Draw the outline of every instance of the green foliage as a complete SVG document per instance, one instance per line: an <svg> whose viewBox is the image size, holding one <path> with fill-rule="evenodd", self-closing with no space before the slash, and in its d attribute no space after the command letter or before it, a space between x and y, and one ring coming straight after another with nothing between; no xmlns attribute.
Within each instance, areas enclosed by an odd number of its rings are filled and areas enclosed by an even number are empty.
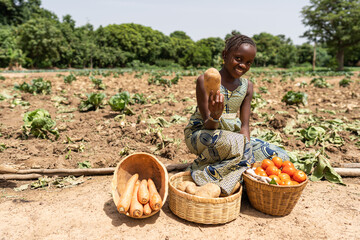
<svg viewBox="0 0 360 240"><path fill-rule="evenodd" d="M308 153L289 152L290 159L294 164L296 168L305 172L309 177L311 181L318 181L324 178L329 181L335 183L344 184L341 177L334 169L322 151L318 151L315 153Z"/></svg>
<svg viewBox="0 0 360 240"><path fill-rule="evenodd" d="M326 133L325 129L321 127L310 126L310 127L301 130L300 132L307 147L309 146L313 146L317 145L321 142L322 142Z"/></svg>
<svg viewBox="0 0 360 240"><path fill-rule="evenodd" d="M331 87L331 84L327 83L325 79L321 77L317 77L319 78L313 78L310 83L311 85L312 83L315 87L322 88L327 88Z"/></svg>
<svg viewBox="0 0 360 240"><path fill-rule="evenodd" d="M59 133L56 127L56 122L52 120L50 115L49 112L43 109L36 109L36 110L29 112L25 113L24 117L23 118L24 124L22 127L23 132L26 137L27 137L31 134L36 137L41 138L49 138L48 133L55 135L55 138L58 139L59 135Z"/></svg>
<svg viewBox="0 0 360 240"><path fill-rule="evenodd" d="M37 79L33 79L31 85L25 82L24 82L20 85L15 85L14 88L18 90L34 94L50 94L51 92L51 82L49 81L44 81L43 78L39 78Z"/></svg>
<svg viewBox="0 0 360 240"><path fill-rule="evenodd" d="M0 152L2 152L6 149L7 149L6 145L4 143L0 143Z"/></svg>
<svg viewBox="0 0 360 240"><path fill-rule="evenodd" d="M146 99L143 93L139 94L140 93L135 93L132 97L132 99L131 103L141 104L145 104L146 103Z"/></svg>
<svg viewBox="0 0 360 240"><path fill-rule="evenodd" d="M256 112L258 108L261 108L265 106L266 104L266 100L264 100L261 96L261 95L256 92L253 93L253 98L251 102L251 111Z"/></svg>
<svg viewBox="0 0 360 240"><path fill-rule="evenodd" d="M351 82L354 82L349 78L345 78L343 79L339 82L339 86L344 87L345 87L349 86Z"/></svg>
<svg viewBox="0 0 360 240"><path fill-rule="evenodd" d="M303 104L304 106L308 104L307 103L308 96L306 93L302 92L299 92L289 91L283 96L282 101L283 102L284 102L288 105L296 105Z"/></svg>
<svg viewBox="0 0 360 240"><path fill-rule="evenodd" d="M108 103L113 111L123 111L127 115L132 115L133 113L131 109L130 109L128 105L131 104L142 104L146 103L146 100L143 94L136 93L131 97L129 93L130 92L125 91L123 92L118 93L111 97Z"/></svg>
<svg viewBox="0 0 360 240"><path fill-rule="evenodd" d="M56 20L43 17L39 17L37 18L33 18L23 24L19 26L17 33L19 41L18 43L20 47L26 55L26 56L32 60L31 65L37 67L41 67L45 68L53 66L56 62L60 60L60 53L59 49L62 48L64 42L64 38L59 26L59 22Z"/></svg>
<svg viewBox="0 0 360 240"><path fill-rule="evenodd" d="M64 81L64 83L70 84L74 81L76 81L76 76L75 76L71 73L68 75L63 77Z"/></svg>
<svg viewBox="0 0 360 240"><path fill-rule="evenodd" d="M110 98L108 102L108 103L113 111L121 111L125 110L126 105L129 104L131 100L129 92L125 91L124 92L118 93Z"/></svg>
<svg viewBox="0 0 360 240"><path fill-rule="evenodd" d="M103 80L99 78L95 78L92 76L90 76L90 80L94 83L94 87L99 90L105 90L106 86L105 85L102 81Z"/></svg>
<svg viewBox="0 0 360 240"><path fill-rule="evenodd" d="M338 67L341 71L343 68L343 61L344 51L347 47L355 45L360 42L360 2L356 1L340 0L336 1L328 0L310 0L310 6L305 6L302 10L303 20L303 24L310 28L303 34L311 41L325 43L330 47L334 48L337 53Z"/></svg>
<svg viewBox="0 0 360 240"><path fill-rule="evenodd" d="M1 75L0 76L0 80L5 80L5 77Z"/></svg>
<svg viewBox="0 0 360 240"><path fill-rule="evenodd" d="M61 68L103 68L126 67L139 68L156 66L177 68L221 66L222 58L221 54L225 44L224 39L216 37L205 38L195 42L184 31L175 31L168 36L151 28L134 23L114 24L103 27L101 26L96 29L89 23L78 28L70 15L63 16L61 22L55 14L40 7L41 2L37 0L25 1L2 0L0 4L0 67L16 68L20 66L40 68L56 67ZM303 35L309 38L311 45L316 39L316 66L331 67L336 63L335 56L345 53L345 60L347 64L355 65L359 58L358 54L360 45L359 31L360 14L358 1L341 0L335 3L329 0L310 0L310 6L303 8L304 24L311 28ZM313 47L308 43L295 47L291 40L283 35L273 35L265 32L252 36L257 45L257 54L254 66L269 66L289 68L296 64L311 67L313 51ZM231 34L226 34L225 39L241 32L233 30Z"/></svg>
<svg viewBox="0 0 360 240"><path fill-rule="evenodd" d="M174 78L170 79L163 78L163 77L162 73L155 73L154 75L149 77L148 80L148 84L151 85L151 84L165 86L171 87L172 84L177 84L179 80L180 79L181 79L180 75L176 75Z"/></svg>
<svg viewBox="0 0 360 240"><path fill-rule="evenodd" d="M82 162L78 162L78 168L83 169L87 169L92 168L91 163L88 161L84 161Z"/></svg>
<svg viewBox="0 0 360 240"><path fill-rule="evenodd" d="M261 86L260 88L259 86L259 91L262 93L268 93L268 88L265 86Z"/></svg>
<svg viewBox="0 0 360 240"><path fill-rule="evenodd" d="M86 100L82 100L79 105L78 108L80 112L84 112L94 110L98 110L96 109L101 108L104 106L102 105L103 99L107 96L103 93L93 93L89 94L86 94L87 98Z"/></svg>

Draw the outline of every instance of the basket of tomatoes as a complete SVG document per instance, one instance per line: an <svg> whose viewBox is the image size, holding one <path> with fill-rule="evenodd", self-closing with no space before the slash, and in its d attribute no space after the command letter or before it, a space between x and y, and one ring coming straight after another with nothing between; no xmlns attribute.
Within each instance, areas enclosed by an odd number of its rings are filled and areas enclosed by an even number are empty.
<svg viewBox="0 0 360 240"><path fill-rule="evenodd" d="M254 171L257 176L254 177L247 171L243 173L243 177L248 197L251 204L255 209L267 214L277 216L283 216L287 215L292 211L300 197L303 190L308 182L308 179L306 175L303 171L297 169L291 161L283 161L280 157L274 156L270 159L265 159L261 162L257 162L253 167ZM260 176L259 180L255 177Z"/></svg>

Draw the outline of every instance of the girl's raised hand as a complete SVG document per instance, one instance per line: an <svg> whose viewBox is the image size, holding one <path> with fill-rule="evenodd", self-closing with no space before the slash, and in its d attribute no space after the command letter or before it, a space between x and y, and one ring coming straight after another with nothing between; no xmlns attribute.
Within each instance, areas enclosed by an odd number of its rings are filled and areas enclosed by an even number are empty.
<svg viewBox="0 0 360 240"><path fill-rule="evenodd" d="M209 95L208 104L208 108L210 112L210 116L215 119L219 119L221 116L224 109L224 95L220 93L220 90L219 90L214 94L215 93L211 90Z"/></svg>

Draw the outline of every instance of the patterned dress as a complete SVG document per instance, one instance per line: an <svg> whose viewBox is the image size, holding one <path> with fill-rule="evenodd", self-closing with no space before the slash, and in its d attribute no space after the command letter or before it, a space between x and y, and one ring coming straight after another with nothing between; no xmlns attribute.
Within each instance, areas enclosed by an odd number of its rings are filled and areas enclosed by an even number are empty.
<svg viewBox="0 0 360 240"><path fill-rule="evenodd" d="M200 186L210 182L214 183L220 186L224 194L230 194L237 182L241 180L242 173L255 161L260 161L275 154L285 160L290 159L285 151L277 146L255 138L251 138L250 142L246 142L246 137L239 133L241 128L241 122L237 114L246 95L248 86L248 80L241 78L239 86L233 91L229 91L222 85L219 91L225 96L224 100L225 108L220 120L218 129L214 130L203 129L204 122L198 108L191 117L184 131L185 137L185 142L190 151L198 156L194 161L190 168L191 174L194 181Z"/></svg>

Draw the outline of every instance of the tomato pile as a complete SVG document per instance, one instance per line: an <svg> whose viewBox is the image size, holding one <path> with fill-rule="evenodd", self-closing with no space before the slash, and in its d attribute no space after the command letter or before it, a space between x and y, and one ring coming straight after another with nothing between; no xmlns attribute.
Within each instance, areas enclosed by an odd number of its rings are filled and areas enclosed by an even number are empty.
<svg viewBox="0 0 360 240"><path fill-rule="evenodd" d="M260 176L268 177L272 179L279 185L296 185L306 180L307 176L303 171L296 169L293 163L289 161L284 161L279 157L276 156L271 159L265 159L261 162L261 166L260 166L255 169L255 173Z"/></svg>

